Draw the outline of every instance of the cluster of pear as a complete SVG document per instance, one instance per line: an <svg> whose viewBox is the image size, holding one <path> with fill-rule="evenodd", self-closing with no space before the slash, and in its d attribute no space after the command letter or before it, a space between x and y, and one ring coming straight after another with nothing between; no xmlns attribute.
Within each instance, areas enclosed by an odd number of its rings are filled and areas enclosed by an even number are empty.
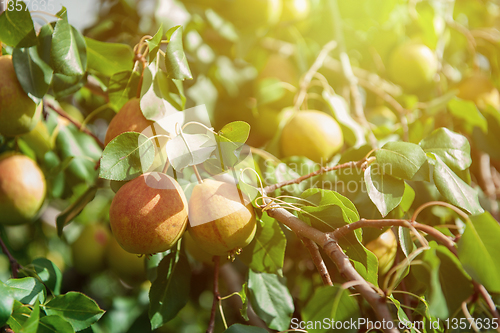
<svg viewBox="0 0 500 333"><path fill-rule="evenodd" d="M131 253L148 255L169 250L181 238L187 229L197 246L210 256L227 256L240 250L251 242L256 232L256 222L255 213L248 197L238 190L235 184L208 178L194 187L188 204L188 202L182 189L176 180L165 173L148 172L126 183L117 190L110 207L110 225L114 236L122 248ZM139 101L135 99L127 103L111 121L106 138L107 143L121 133L129 131L142 131L153 124L142 115ZM129 119L135 119L135 127L131 127Z"/></svg>

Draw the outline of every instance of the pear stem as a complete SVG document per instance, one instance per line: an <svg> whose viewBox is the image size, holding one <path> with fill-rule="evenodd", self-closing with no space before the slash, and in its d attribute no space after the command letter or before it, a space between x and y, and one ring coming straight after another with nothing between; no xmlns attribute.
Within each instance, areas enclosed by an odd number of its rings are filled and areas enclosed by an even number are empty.
<svg viewBox="0 0 500 333"><path fill-rule="evenodd" d="M12 272L12 276L13 278L17 278L18 272L21 267L19 263L17 261L11 254L4 242L2 238L0 236L0 246L3 252L8 258L11 266Z"/></svg>
<svg viewBox="0 0 500 333"><path fill-rule="evenodd" d="M199 184L203 184L203 180L200 175L196 166L197 165L194 165L192 166L195 173L197 179L199 183Z"/></svg>
<svg viewBox="0 0 500 333"><path fill-rule="evenodd" d="M215 317L217 308L221 299L221 297L218 288L219 271L220 257L218 256L213 256L214 268L214 285L213 283L214 291L214 297L212 307L210 320L206 333L212 333L214 332L215 322Z"/></svg>

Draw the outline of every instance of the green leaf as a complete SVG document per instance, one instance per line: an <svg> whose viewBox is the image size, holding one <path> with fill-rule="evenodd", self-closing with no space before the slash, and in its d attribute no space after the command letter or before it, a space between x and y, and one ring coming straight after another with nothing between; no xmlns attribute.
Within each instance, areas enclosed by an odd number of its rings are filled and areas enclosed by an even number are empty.
<svg viewBox="0 0 500 333"><path fill-rule="evenodd" d="M216 137L217 143L216 157L221 164L221 171L225 171L228 167L232 167L238 163L240 149L248 138L250 131L250 125L243 121L236 121L225 125L218 133Z"/></svg>
<svg viewBox="0 0 500 333"><path fill-rule="evenodd" d="M45 285L47 287L57 296L60 292L62 280L62 274L58 267L54 263L49 260L45 258L37 258L33 260L32 264L36 273Z"/></svg>
<svg viewBox="0 0 500 333"><path fill-rule="evenodd" d="M110 43L98 41L87 37L85 37L87 47L88 65L87 64L88 69L96 71L100 74L110 77L117 73L131 70L133 66L134 53L129 45L117 43Z"/></svg>
<svg viewBox="0 0 500 333"><path fill-rule="evenodd" d="M441 158L443 162L447 164L451 169L464 170L470 166L472 162L470 155L471 151L470 145L466 137L460 134L453 132L446 128L438 128L431 133L431 135L421 141L420 144L425 153L433 153Z"/></svg>
<svg viewBox="0 0 500 333"><path fill-rule="evenodd" d="M244 320L248 321L249 319L248 314L248 310L249 300L247 294L248 296L248 290L246 282L245 282L242 287L241 291L237 294L240 296L242 303L242 308L240 309L240 313Z"/></svg>
<svg viewBox="0 0 500 333"><path fill-rule="evenodd" d="M135 71L122 71L124 72L119 72L112 75L109 81L108 88L108 95L110 104L115 110L119 110L131 99L137 96L137 93L141 75Z"/></svg>
<svg viewBox="0 0 500 333"><path fill-rule="evenodd" d="M284 281L274 274L262 273L256 273L250 269L248 279L248 285L250 300L253 308L258 316L266 323L269 328L280 331L288 329L290 324L290 320L294 310L294 305L292 297Z"/></svg>
<svg viewBox="0 0 500 333"><path fill-rule="evenodd" d="M473 127L479 127L486 134L488 125L486 120L477 108L474 102L466 100L462 100L458 98L456 98L449 101L447 105L449 110L454 117L459 119L469 133L472 133Z"/></svg>
<svg viewBox="0 0 500 333"><path fill-rule="evenodd" d="M163 35L163 24L160 24L160 26L154 37L146 41L148 45L149 49L149 62L151 63L155 59L159 49L160 49L161 42Z"/></svg>
<svg viewBox="0 0 500 333"><path fill-rule="evenodd" d="M491 216L488 211L479 215L471 216L469 221L466 222L466 227L464 232L458 243L458 257L466 272L475 280L491 292L500 293L500 264L499 260L500 256L500 224Z"/></svg>
<svg viewBox="0 0 500 333"><path fill-rule="evenodd" d="M173 167L177 172L188 166L200 164L209 159L212 153L217 147L213 136L208 131L207 134L193 134L181 133L168 141L166 145L166 150L168 158Z"/></svg>
<svg viewBox="0 0 500 333"><path fill-rule="evenodd" d="M24 324L30 316L31 312L32 312L29 306L22 303L16 300L14 302L14 306L13 308L11 317L8 319L7 323L14 332L20 332L22 329Z"/></svg>
<svg viewBox="0 0 500 333"><path fill-rule="evenodd" d="M152 328L155 329L162 326L175 317L182 308L187 304L189 297L190 281L191 273L189 264L186 257L179 252L175 252L167 255L160 263L157 269L157 277L151 286L149 294L150 299L149 316Z"/></svg>
<svg viewBox="0 0 500 333"><path fill-rule="evenodd" d="M37 333L74 333L75 331L69 322L64 319L64 318L57 315L48 315L50 316L45 316L40 319Z"/></svg>
<svg viewBox="0 0 500 333"><path fill-rule="evenodd" d="M73 27L68 23L67 12L65 8L63 7L60 18L56 23L52 37L51 56L53 62L54 70L58 73L68 76L83 76L86 70L87 65L86 44L84 39L80 32Z"/></svg>
<svg viewBox="0 0 500 333"><path fill-rule="evenodd" d="M331 332L333 328L335 332L357 332L357 328L345 329L335 329L334 321L349 322L351 319L355 321L361 316L358 304L355 298L351 296L349 290L345 289L338 285L332 286L323 286L316 289L312 297L301 312L302 318L306 323L305 329L311 332ZM317 328L313 330L314 326L307 326L307 322L314 325L315 320L323 322L322 328Z"/></svg>
<svg viewBox="0 0 500 333"><path fill-rule="evenodd" d="M91 326L92 324L96 322L101 318L105 311L99 308L96 302L84 294L77 292L69 292L65 294L57 296L50 300L44 307L45 312L49 315L57 315L69 322L75 331L79 331Z"/></svg>
<svg viewBox="0 0 500 333"><path fill-rule="evenodd" d="M177 26L168 30L166 34L169 41L165 54L165 64L167 71L168 75L170 78L182 80L187 79L192 79L192 75L187 62L186 56L183 49L182 34L182 26Z"/></svg>
<svg viewBox="0 0 500 333"><path fill-rule="evenodd" d="M77 92L79 90L84 86L85 82L82 76L69 76L58 73L53 73L53 79L52 86L54 93L55 97L59 99Z"/></svg>
<svg viewBox="0 0 500 333"><path fill-rule="evenodd" d="M0 280L0 295L3 295L0 299L0 327L4 325L12 314L14 303L14 299L12 295L11 294L10 288Z"/></svg>
<svg viewBox="0 0 500 333"><path fill-rule="evenodd" d="M426 161L426 155L420 146L411 143L403 142L388 142L380 149L375 151L376 161L383 172L394 177L405 179L412 179L413 177Z"/></svg>
<svg viewBox="0 0 500 333"><path fill-rule="evenodd" d="M265 214L264 213L257 228L256 235L250 244L243 249L241 254L238 256L247 266L255 271L268 273L281 274L281 270L283 267L286 244L286 238L277 221Z"/></svg>
<svg viewBox="0 0 500 333"><path fill-rule="evenodd" d="M93 186L88 189L73 203L67 208L63 211L57 216L56 221L58 236L61 237L64 226L73 221L74 218L80 214L83 209L87 206L87 204L93 200L97 192L97 187Z"/></svg>
<svg viewBox="0 0 500 333"><path fill-rule="evenodd" d="M7 280L6 285L10 287L11 293L14 299L25 304L29 304L33 305L37 299L41 302L44 302L45 298L45 288L43 284L35 278L31 277L23 277L25 278L11 279Z"/></svg>
<svg viewBox="0 0 500 333"><path fill-rule="evenodd" d="M35 301L35 303L32 311L28 319L24 322L22 330L23 333L37 333L38 328L39 324L40 314L40 305L38 301Z"/></svg>
<svg viewBox="0 0 500 333"><path fill-rule="evenodd" d="M478 200L478 193L455 174L441 159L441 158L431 153L432 157L435 161L433 176L434 182L440 193L451 203L465 210L471 214L479 214L484 211L481 206Z"/></svg>
<svg viewBox="0 0 500 333"><path fill-rule="evenodd" d="M23 1L11 1L8 3L4 1L4 6L6 6L6 10L0 16L0 41L3 43L13 47L30 47L36 45L37 40L32 19L26 5Z"/></svg>
<svg viewBox="0 0 500 333"><path fill-rule="evenodd" d="M41 99L48 91L53 75L53 69L39 57L38 51L36 46L28 48L18 48L14 49L12 57L13 62L17 77L24 91L37 99Z"/></svg>
<svg viewBox="0 0 500 333"><path fill-rule="evenodd" d="M136 132L127 132L121 134L108 143L102 155L99 177L110 180L124 181L133 179L142 174L144 170L148 170L154 161L155 151L153 142L144 135Z"/></svg>
<svg viewBox="0 0 500 333"><path fill-rule="evenodd" d="M325 100L330 108L335 118L339 123L341 127L345 142L351 146L355 146L357 147L366 144L365 131L362 126L357 123L351 116L348 105L343 98L335 94L332 94L324 89L322 95Z"/></svg>
<svg viewBox="0 0 500 333"><path fill-rule="evenodd" d="M379 168L374 168L372 164L365 171L364 177L367 189L368 195L383 217L384 217L401 203L405 189L405 182L401 179L397 179L388 175L381 173Z"/></svg>
<svg viewBox="0 0 500 333"><path fill-rule="evenodd" d="M245 325L241 324L236 324L232 325L226 330L222 333L264 333L268 332L266 329L258 327Z"/></svg>
<svg viewBox="0 0 500 333"><path fill-rule="evenodd" d="M486 119L488 126L488 132L484 133L479 127L475 127L473 131L472 140L472 145L476 147L480 147L482 151L490 155L491 159L500 160L500 149L497 148L500 147L500 112L492 106L488 106L486 110L483 111L483 114Z"/></svg>

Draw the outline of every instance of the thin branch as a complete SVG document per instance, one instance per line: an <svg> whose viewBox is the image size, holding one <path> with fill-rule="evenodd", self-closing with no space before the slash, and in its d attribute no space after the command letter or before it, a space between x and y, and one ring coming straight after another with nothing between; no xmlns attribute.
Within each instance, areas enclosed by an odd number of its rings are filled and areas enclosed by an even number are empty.
<svg viewBox="0 0 500 333"><path fill-rule="evenodd" d="M500 323L500 314L496 307L495 303L494 302L488 292L483 285L480 284L473 280L472 282L474 287L478 293L482 296L486 303L487 303L488 307L492 313L492 314ZM500 333L500 326L495 330Z"/></svg>
<svg viewBox="0 0 500 333"><path fill-rule="evenodd" d="M17 261L11 254L7 247L3 241L1 237L0 238L0 246L4 254L8 257L11 267L12 272L12 276L13 278L17 278L19 269L21 268L21 266Z"/></svg>
<svg viewBox="0 0 500 333"><path fill-rule="evenodd" d="M466 214L458 208L448 203L440 201L433 201L425 203L417 208L412 216L411 220L412 222L416 221L417 218L421 211L426 208L432 206L441 206L449 208L456 212L459 215L465 220L469 219L467 214Z"/></svg>
<svg viewBox="0 0 500 333"><path fill-rule="evenodd" d="M218 288L220 258L219 256L215 256L213 257L214 267L214 282L213 286L214 290L214 295L212 307L210 320L206 333L212 333L214 332L215 322L216 311L220 300L220 296Z"/></svg>
<svg viewBox="0 0 500 333"><path fill-rule="evenodd" d="M303 181L312 177L328 172L344 168L361 168L366 160L362 158L362 160L355 162L351 161L346 163L329 167L323 167L314 172L300 177L295 179L284 181L265 187L264 190L265 193L269 193L273 192L278 189L289 185L298 184Z"/></svg>
<svg viewBox="0 0 500 333"><path fill-rule="evenodd" d="M354 287L371 306L375 312L379 320L389 322L393 321L390 311L384 297L378 294L362 276L355 269L347 256L339 246L335 238L328 234L322 232L308 225L283 208L272 208L265 211L271 216L288 227L293 231L301 236L309 238L323 248L336 265L341 273L348 279L346 280L356 282ZM399 332L396 328L388 328L385 332L392 333ZM272 200L264 198L264 201L267 205Z"/></svg>
<svg viewBox="0 0 500 333"><path fill-rule="evenodd" d="M317 269L323 281L324 285L332 286L333 284L330 275L321 255L318 248L317 244L308 238L297 235L302 241L304 245L308 250L311 256L311 258Z"/></svg>
<svg viewBox="0 0 500 333"><path fill-rule="evenodd" d="M105 147L104 143L100 141L100 139L94 134L89 130L87 128L83 128L81 124L68 115L65 111L58 107L48 100L44 98L44 105L55 111L58 114L69 121L79 129L79 130L92 137L101 148L104 149Z"/></svg>

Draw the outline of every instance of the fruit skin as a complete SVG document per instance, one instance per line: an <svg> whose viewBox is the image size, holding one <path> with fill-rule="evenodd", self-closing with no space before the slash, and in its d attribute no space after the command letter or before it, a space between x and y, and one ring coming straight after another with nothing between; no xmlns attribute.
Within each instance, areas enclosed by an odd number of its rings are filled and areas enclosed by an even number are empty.
<svg viewBox="0 0 500 333"><path fill-rule="evenodd" d="M457 95L457 97L464 99L473 101L478 107L478 108L483 109L490 105L497 109L500 109L500 94L486 74L477 72L465 79L458 85L459 92Z"/></svg>
<svg viewBox="0 0 500 333"><path fill-rule="evenodd" d="M44 201L46 193L46 184L45 177L36 163L29 158L23 155L8 152L0 155L0 224L9 225L16 225L26 223L32 220L37 214Z"/></svg>
<svg viewBox="0 0 500 333"><path fill-rule="evenodd" d="M145 280L146 278L144 258L126 251L121 247L113 236L111 236L108 243L106 251L106 261L109 267L116 275L129 284L139 283Z"/></svg>
<svg viewBox="0 0 500 333"><path fill-rule="evenodd" d="M1 75L0 86L0 134L7 136L16 136L30 132L40 120L42 108L42 103L35 104L24 91L16 76L11 56L0 56L0 71Z"/></svg>
<svg viewBox="0 0 500 333"><path fill-rule="evenodd" d="M397 241L395 235L390 229L385 232L381 234L378 238L368 243L365 247L376 255L379 262L379 274L382 275L386 274L389 271L393 264L396 256L397 248Z"/></svg>
<svg viewBox="0 0 500 333"><path fill-rule="evenodd" d="M104 268L106 251L107 246L110 236L109 230L105 226L98 224L91 224L85 226L77 240L71 244L73 267L79 272L86 275L98 272Z"/></svg>
<svg viewBox="0 0 500 333"><path fill-rule="evenodd" d="M339 124L330 116L325 113L314 110L298 111L288 122L284 127L280 139L281 151L284 157L297 156L304 156L317 163L323 163L328 161L334 154L340 150L343 145L343 135Z"/></svg>
<svg viewBox="0 0 500 333"><path fill-rule="evenodd" d="M113 234L122 248L131 253L140 254L152 254L165 251L172 247L182 235L187 225L188 211L188 204L180 185L171 177L162 173L146 173L130 181L121 187L114 197L110 207L110 223Z"/></svg>
<svg viewBox="0 0 500 333"><path fill-rule="evenodd" d="M203 250L196 242L189 233L190 232L186 231L183 236L183 240L187 251L194 259L205 264L212 266L214 265L213 259L213 255L210 254ZM221 255L220 260L220 266L228 262L227 257L222 257Z"/></svg>
<svg viewBox="0 0 500 333"><path fill-rule="evenodd" d="M192 192L189 204L189 217L190 225L188 230L190 234L199 246L208 253L212 255L226 256L231 252L235 252L249 244L252 241L256 231L256 222L255 213L250 201L234 184L222 182L210 179L205 179L203 183L195 186Z"/></svg>
<svg viewBox="0 0 500 333"><path fill-rule="evenodd" d="M140 108L140 101L137 97L128 101L113 118L110 123L106 133L105 140L105 146L116 137L121 134L127 132L136 132L140 133L145 129L153 124L154 122L146 119L143 114Z"/></svg>
<svg viewBox="0 0 500 333"><path fill-rule="evenodd" d="M54 148L54 141L51 137L48 130L46 125L44 121L39 121L36 125L33 130L28 133L21 136L21 139L25 141L34 151L36 155L38 160L43 160L46 153Z"/></svg>
<svg viewBox="0 0 500 333"><path fill-rule="evenodd" d="M401 45L393 52L390 58L388 66L388 71L390 76L394 82L400 85L405 89L412 91L415 91L432 82L438 68L438 61L433 51L425 45L416 43L409 42Z"/></svg>
<svg viewBox="0 0 500 333"><path fill-rule="evenodd" d="M377 126L381 126L385 125L388 126L392 125L398 121L397 117L387 106L381 105L368 109L366 113L367 113L366 117L369 122Z"/></svg>

